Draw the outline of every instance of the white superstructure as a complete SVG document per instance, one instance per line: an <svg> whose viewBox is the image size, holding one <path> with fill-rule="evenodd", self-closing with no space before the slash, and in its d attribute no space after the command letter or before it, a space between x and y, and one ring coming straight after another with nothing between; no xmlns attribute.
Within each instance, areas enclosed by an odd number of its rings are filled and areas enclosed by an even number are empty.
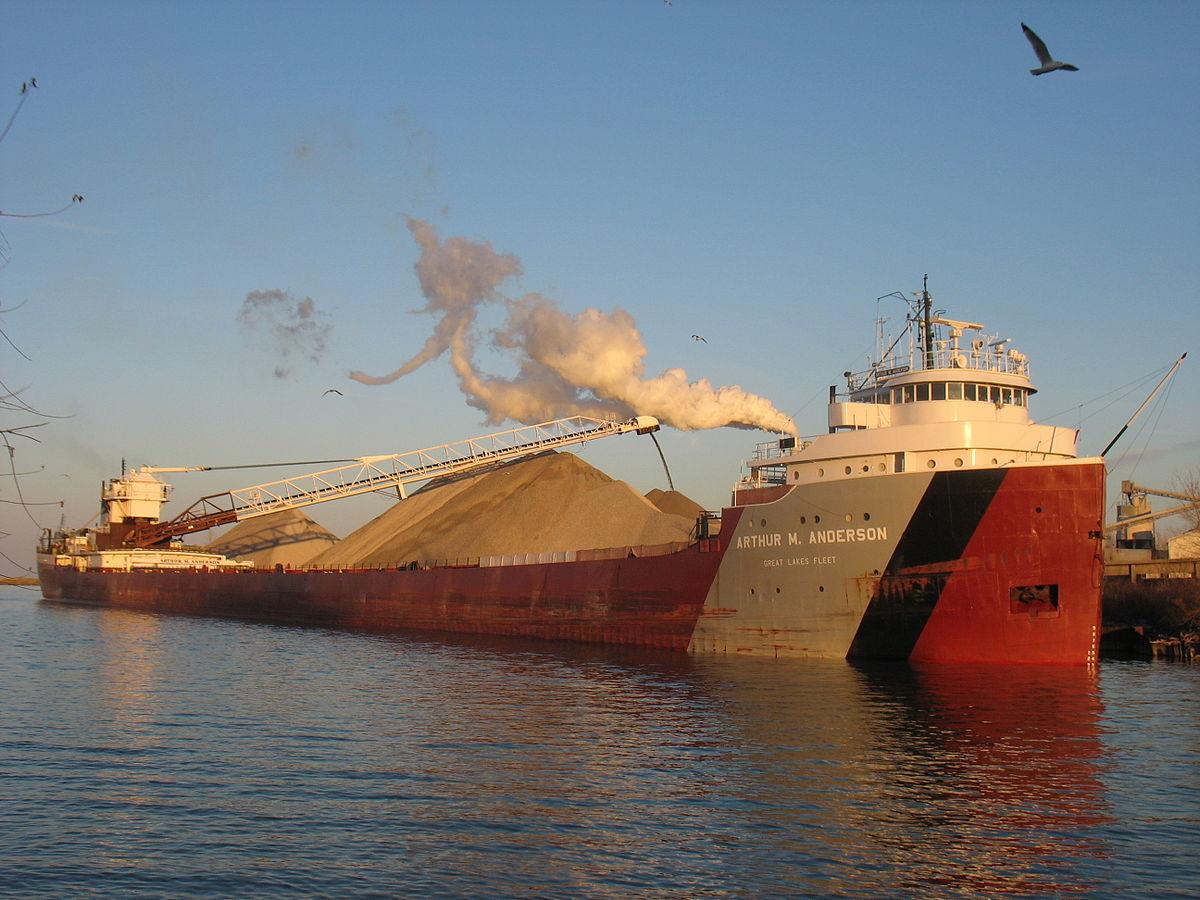
<svg viewBox="0 0 1200 900"><path fill-rule="evenodd" d="M1005 338L985 334L983 324L930 315L931 296L922 290L902 334L885 351L881 334L879 352L865 371L844 373L845 387L830 386L827 434L805 438L787 438L759 445L748 465L751 471L735 487L735 491L868 477L922 470L989 468L1077 458L1079 430L1035 423L1030 417L1030 399L1036 390L1029 377L1029 360Z"/></svg>
<svg viewBox="0 0 1200 900"><path fill-rule="evenodd" d="M103 515L103 524L123 523L129 520L158 521L162 505L168 501L171 493L171 486L155 477L147 466L105 482L102 488L101 496Z"/></svg>

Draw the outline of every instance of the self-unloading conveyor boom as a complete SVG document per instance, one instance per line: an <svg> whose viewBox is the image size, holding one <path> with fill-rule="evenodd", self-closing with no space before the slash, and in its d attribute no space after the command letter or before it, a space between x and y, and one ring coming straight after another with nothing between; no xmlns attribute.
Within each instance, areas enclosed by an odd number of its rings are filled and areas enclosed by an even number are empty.
<svg viewBox="0 0 1200 900"><path fill-rule="evenodd" d="M603 437L631 432L643 434L659 430L659 420L644 415L623 421L613 421L581 416L574 416L400 454L362 457L347 465L202 497L171 521L142 524L132 530L124 543L142 548L160 545L172 538L250 518L385 489L396 489L400 499L405 497L404 486L462 473L546 451L584 443Z"/></svg>

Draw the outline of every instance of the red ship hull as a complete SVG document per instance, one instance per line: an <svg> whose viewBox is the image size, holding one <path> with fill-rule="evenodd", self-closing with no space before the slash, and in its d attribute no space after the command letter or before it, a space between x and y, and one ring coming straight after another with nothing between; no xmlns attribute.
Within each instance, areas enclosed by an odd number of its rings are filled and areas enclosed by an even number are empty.
<svg viewBox="0 0 1200 900"><path fill-rule="evenodd" d="M40 566L44 597L160 613L228 617L272 623L332 627L375 632L434 631L529 637L543 639L632 645L675 651L685 651L722 555L719 541L698 542L679 552L656 556L494 567L449 566L426 569L185 571L80 572L68 567Z"/></svg>
<svg viewBox="0 0 1200 900"><path fill-rule="evenodd" d="M769 502L724 510L721 535L671 553L518 565L324 571L79 570L48 555L38 556L44 597L162 613L232 617L257 621L384 632L441 631L643 646L662 650L766 655L907 659L924 662L1091 663L1096 659L1099 629L1104 466L1094 460L984 470L910 474L802 487Z"/></svg>

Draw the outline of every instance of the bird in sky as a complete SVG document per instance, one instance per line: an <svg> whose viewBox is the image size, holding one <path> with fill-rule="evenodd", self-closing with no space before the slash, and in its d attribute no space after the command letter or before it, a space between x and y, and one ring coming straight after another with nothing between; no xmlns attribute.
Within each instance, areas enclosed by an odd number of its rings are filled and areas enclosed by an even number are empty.
<svg viewBox="0 0 1200 900"><path fill-rule="evenodd" d="M331 388L324 391L323 396L327 395L331 393L336 394L339 396L344 396L340 390Z"/></svg>
<svg viewBox="0 0 1200 900"><path fill-rule="evenodd" d="M1032 46L1041 66L1030 70L1032 75L1037 76L1058 70L1078 71L1078 67L1071 64L1058 61L1053 59L1046 45L1035 32L1022 22L1021 26L1024 33Z"/></svg>
<svg viewBox="0 0 1200 900"><path fill-rule="evenodd" d="M37 79L35 78L30 78L29 81L29 86L32 87L37 87Z"/></svg>
<svg viewBox="0 0 1200 900"><path fill-rule="evenodd" d="M83 203L84 199L83 195L76 193L71 198L73 203Z"/></svg>
<svg viewBox="0 0 1200 900"><path fill-rule="evenodd" d="M703 337L697 334L692 334L691 337L693 341L697 341L707 343L707 340Z"/></svg>
<svg viewBox="0 0 1200 900"><path fill-rule="evenodd" d="M28 89L28 83L23 82L19 94L23 94L27 93Z"/></svg>

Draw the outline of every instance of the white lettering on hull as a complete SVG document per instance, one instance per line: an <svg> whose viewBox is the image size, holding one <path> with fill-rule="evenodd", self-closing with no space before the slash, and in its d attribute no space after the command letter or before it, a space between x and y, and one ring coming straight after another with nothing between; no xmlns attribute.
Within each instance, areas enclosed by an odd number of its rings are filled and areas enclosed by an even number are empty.
<svg viewBox="0 0 1200 900"><path fill-rule="evenodd" d="M810 531L808 543L812 544L847 543L882 541L887 540L887 527L882 527L816 530Z"/></svg>
<svg viewBox="0 0 1200 900"><path fill-rule="evenodd" d="M788 567L821 566L835 565L837 556L828 556L806 557L771 558L762 561L763 568Z"/></svg>
<svg viewBox="0 0 1200 900"><path fill-rule="evenodd" d="M768 534L755 534L745 535L738 538L736 546L737 549L757 549L778 547L782 545L782 535L778 533L770 533Z"/></svg>
<svg viewBox="0 0 1200 900"><path fill-rule="evenodd" d="M786 546L800 546L806 544L838 544L886 541L888 537L888 530L886 526L864 527L839 529L810 530L806 541L802 533L790 532L786 535ZM784 545L784 535L780 533L745 534L738 537L735 544L736 550L777 548Z"/></svg>

